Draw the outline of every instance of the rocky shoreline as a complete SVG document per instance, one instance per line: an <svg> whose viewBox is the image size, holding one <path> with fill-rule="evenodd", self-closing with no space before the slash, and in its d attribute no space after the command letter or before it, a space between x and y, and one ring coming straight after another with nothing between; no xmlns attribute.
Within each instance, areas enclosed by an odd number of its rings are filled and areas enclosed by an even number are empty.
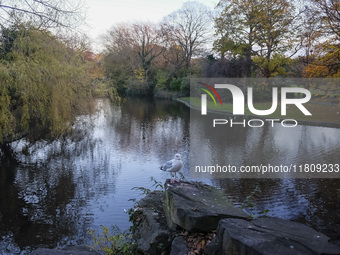
<svg viewBox="0 0 340 255"><path fill-rule="evenodd" d="M226 254L231 255L263 255L267 254L284 255L308 255L327 254L331 255L340 254L340 247L329 242L330 238L303 224L278 218L264 217L254 219L241 209L234 206L222 191L205 184L194 182L178 182L172 183L168 180L164 184L165 191L153 191L139 201L130 217L133 224L133 236L137 243L138 254L153 255L193 255L197 254L218 255ZM30 253L35 255L84 254L101 254L86 247L77 246L66 248L62 250L41 248Z"/></svg>
<svg viewBox="0 0 340 255"><path fill-rule="evenodd" d="M229 254L235 255L242 254L274 254L278 255L295 254L340 254L340 247L330 243L328 237L303 224L276 218L268 217L253 219L240 208L235 208L223 192L209 185L191 182L181 182L171 184L168 179L165 184L165 191L153 191L140 201L133 216L134 230L134 235L137 241L138 249L142 254L156 255L163 254L179 255L183 254L206 254L210 255Z"/></svg>

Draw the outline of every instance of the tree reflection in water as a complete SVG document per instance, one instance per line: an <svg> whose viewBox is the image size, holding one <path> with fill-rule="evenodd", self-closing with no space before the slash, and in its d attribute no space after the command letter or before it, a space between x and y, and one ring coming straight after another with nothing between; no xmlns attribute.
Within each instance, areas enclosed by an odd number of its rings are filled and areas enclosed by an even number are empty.
<svg viewBox="0 0 340 255"><path fill-rule="evenodd" d="M108 226L115 224L124 229L129 228L128 217L123 211L132 207L134 203L128 200L142 196L130 189L135 186L153 187L149 179L150 175L165 180L165 176L158 170L158 165L176 151L188 152L188 112L185 106L167 101L149 101L136 98L129 100L118 106L111 105L108 100L102 99L97 100L98 111L90 116L79 116L72 134L53 141L39 141L32 144L23 139L12 144L16 159L2 161L0 172L0 216L1 252L19 253L21 249L37 247L52 247L85 242L89 241L87 231L91 228L98 228L102 224Z"/></svg>
<svg viewBox="0 0 340 255"><path fill-rule="evenodd" d="M284 128L279 125L273 127L267 126L260 128L238 127L233 128L227 127L218 127L211 133L211 121L200 121L199 113L191 112L191 140L191 160L198 166L220 165L244 166L258 166L262 165L281 166L312 164L340 164L339 158L340 152L340 129L312 126L300 125L294 128ZM260 217L262 211L269 210L268 215L271 216L300 221L330 236L332 240L340 245L340 189L339 173L333 173L334 179L306 178L289 178L288 174L281 179L266 178L260 175L249 178L249 173L236 173L237 177L227 178L226 173L214 173L210 175L213 185L223 188L233 201L240 206L254 190L258 187L262 192L252 199L254 207L248 206L245 210ZM210 118L221 118L221 115L210 114ZM200 137L200 139L192 139L192 137Z"/></svg>
<svg viewBox="0 0 340 255"><path fill-rule="evenodd" d="M190 111L184 104L163 100L150 100L131 98L119 105L112 105L108 100L102 99L97 100L98 111L90 116L79 116L75 125L73 134L53 141L40 141L29 145L24 139L11 144L16 154L15 159L2 160L0 168L0 252L19 253L21 249L36 247L53 247L88 242L87 230L92 229L98 230L100 225L110 226L116 224L123 230L129 228L128 216L123 211L133 206L131 199L139 199L142 195L131 189L137 185L152 189L151 176L162 183L169 176L159 170L159 166L178 151L183 156L184 166L181 172L190 180L190 145L189 130L196 133L200 140L191 142L203 151L200 155L200 161L219 160L217 156L219 152L226 162L238 162L244 164L257 164L263 159L273 162L280 160L295 160L301 163L308 161L312 154L314 160L318 160L314 152L319 150L320 154L336 161L340 153L339 128L326 131L334 133L331 140L323 134L323 129L317 132L308 126L298 129L300 137L282 142L283 131L271 129L235 129L223 133L223 139L210 139L201 134L205 127L200 125L190 124ZM238 205L259 185L262 193L254 201L255 208L251 209L254 214L269 209L269 215L305 222L318 230L330 235L335 239L339 239L339 207L340 203L339 180L307 179L203 179L202 181L225 189L229 197Z"/></svg>

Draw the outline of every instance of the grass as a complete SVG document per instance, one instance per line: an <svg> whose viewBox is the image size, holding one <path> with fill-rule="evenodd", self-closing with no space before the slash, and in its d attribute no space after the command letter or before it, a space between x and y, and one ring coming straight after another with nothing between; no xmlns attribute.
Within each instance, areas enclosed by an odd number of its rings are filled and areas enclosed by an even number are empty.
<svg viewBox="0 0 340 255"><path fill-rule="evenodd" d="M294 105L287 105L287 115L282 117L281 112L281 105L279 101L277 108L275 112L267 116L262 116L266 118L287 119L293 119L303 121L317 122L321 122L340 123L340 104L334 105L328 104L324 104L320 102L310 102L303 104L308 111L313 115L311 116L306 116ZM220 112L225 112L232 113L233 107L231 103L225 103L221 106L220 104L215 105L214 102L208 100L207 105L208 110L212 110ZM201 98L193 98L185 97L181 99L195 106L200 108L201 104ZM254 103L254 107L259 110L265 110L270 108L273 102L265 102L263 103ZM245 115L251 116L255 116L248 108L245 104Z"/></svg>

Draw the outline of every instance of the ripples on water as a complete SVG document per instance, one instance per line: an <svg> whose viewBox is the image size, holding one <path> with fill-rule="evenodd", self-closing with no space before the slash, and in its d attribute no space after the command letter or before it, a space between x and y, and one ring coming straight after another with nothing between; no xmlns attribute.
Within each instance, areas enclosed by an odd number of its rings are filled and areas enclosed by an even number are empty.
<svg viewBox="0 0 340 255"><path fill-rule="evenodd" d="M80 116L74 128L74 135L51 142L40 141L32 145L23 140L13 143L13 147L17 155L17 160L3 160L0 169L0 254L11 254L37 247L52 247L89 242L88 229L100 230L100 225L110 226L114 224L124 230L129 227L128 216L124 211L134 206L134 202L143 196L132 187L142 187L153 189L150 176L163 183L169 175L158 170L160 165L171 158L177 152L182 154L185 164L182 171L186 178L190 180L189 167L189 109L183 104L162 100L150 101L139 99L129 99L120 106L112 106L107 99L99 99L98 104L98 112L92 116ZM225 190L231 200L238 206L259 186L262 193L257 193L253 201L254 207L244 209L257 216L261 210L269 210L268 215L304 222L330 235L335 239L339 239L340 219L339 213L340 187L338 180L302 179L266 179L203 179L203 181ZM324 139L325 146L320 146L320 139L313 135L311 144L308 148L308 154L321 153L327 155L340 155L339 129L331 129L334 135L332 140ZM260 134L249 132L247 136L248 142L239 143L235 140L230 142L233 146L224 149L226 154L234 153L238 150L255 159L262 156L255 152L253 145ZM207 155L212 155L217 142L202 139L201 144ZM289 155L290 159L298 160L307 150L300 146L297 153ZM281 145L280 137L272 134L273 139L267 143ZM283 155L287 149L276 145L277 155ZM306 128L306 135L310 131ZM291 143L286 141L287 146ZM290 147L295 148L295 144Z"/></svg>

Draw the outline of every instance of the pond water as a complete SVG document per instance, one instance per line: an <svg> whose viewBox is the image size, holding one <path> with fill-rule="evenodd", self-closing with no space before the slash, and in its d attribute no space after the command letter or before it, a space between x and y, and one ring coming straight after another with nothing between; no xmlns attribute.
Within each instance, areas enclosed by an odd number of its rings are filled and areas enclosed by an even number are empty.
<svg viewBox="0 0 340 255"><path fill-rule="evenodd" d="M150 176L163 183L170 175L159 170L159 166L178 152L182 154L184 165L182 172L186 179L190 180L189 166L190 148L190 109L182 103L164 100L151 100L130 98L118 106L113 105L106 99L97 99L98 112L90 116L79 116L75 125L73 134L51 142L40 141L30 145L23 139L11 144L17 158L2 160L0 168L0 254L23 254L35 247L61 247L65 245L85 244L91 241L87 230L101 231L100 225L109 226L115 225L124 231L130 227L126 210L133 207L135 201L143 196L140 191L132 188L139 187L154 189ZM336 244L340 239L340 179L201 179L199 180L223 189L236 206L246 205L245 210L254 215L261 215L261 211L268 210L268 215L303 222L330 236ZM293 156L302 162L319 153L332 156L331 161L340 157L340 129L335 129L304 126L304 132L300 133L314 138L313 147L300 142L299 152ZM246 143L234 140L232 145L237 150L250 151ZM316 141L315 134L327 133L332 135L332 140L323 136ZM255 150L246 157L264 157ZM254 134L246 131L243 135L249 135L249 139L254 139ZM214 148L213 144L206 147L202 139L202 148Z"/></svg>

